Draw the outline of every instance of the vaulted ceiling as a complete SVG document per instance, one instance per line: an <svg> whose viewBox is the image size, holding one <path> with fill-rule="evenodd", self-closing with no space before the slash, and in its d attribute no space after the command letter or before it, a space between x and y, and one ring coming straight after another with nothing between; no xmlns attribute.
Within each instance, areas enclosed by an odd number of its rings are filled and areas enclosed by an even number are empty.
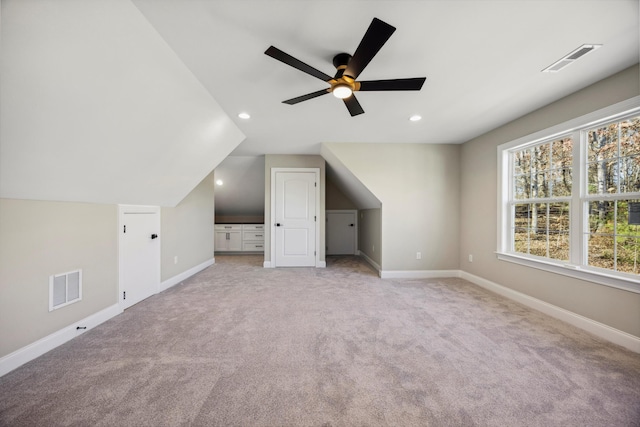
<svg viewBox="0 0 640 427"><path fill-rule="evenodd" d="M462 143L639 62L639 9L637 0L377 0L305 1L295 0L2 0L2 51L0 107L0 197L174 205L227 156L255 156L267 153L318 154L322 142ZM281 101L327 87L325 83L263 54L271 44L326 73L334 74L331 58L338 52L353 53L374 16L398 28L360 77L364 80L427 76L421 92L361 92L357 96L366 113L352 118L340 100L327 95L292 106ZM559 73L541 73L542 69L583 44L603 44ZM419 123L407 120L414 113L424 117ZM236 114L247 111L252 118L243 121Z"/></svg>

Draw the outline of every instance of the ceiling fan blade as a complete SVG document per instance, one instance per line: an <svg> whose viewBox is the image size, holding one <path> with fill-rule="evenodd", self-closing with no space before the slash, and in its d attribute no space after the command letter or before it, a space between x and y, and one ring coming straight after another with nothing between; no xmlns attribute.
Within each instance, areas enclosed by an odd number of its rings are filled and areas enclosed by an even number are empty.
<svg viewBox="0 0 640 427"><path fill-rule="evenodd" d="M396 28L374 17L371 23L359 45L348 64L344 74L356 79L394 32Z"/></svg>
<svg viewBox="0 0 640 427"><path fill-rule="evenodd" d="M330 93L330 88L327 88L322 90L304 95L284 101L282 102L290 105L293 105L303 101L309 100L320 96L325 94Z"/></svg>
<svg viewBox="0 0 640 427"><path fill-rule="evenodd" d="M322 80L326 82L334 78L320 71L297 59L273 46L270 46L264 53L271 57L295 68L310 75Z"/></svg>
<svg viewBox="0 0 640 427"><path fill-rule="evenodd" d="M350 97L343 99L344 102L352 117L364 113L364 111L355 96L356 95L351 95Z"/></svg>
<svg viewBox="0 0 640 427"><path fill-rule="evenodd" d="M360 84L359 91L416 91L421 89L427 77L421 77L419 78L391 79L385 80L361 81Z"/></svg>

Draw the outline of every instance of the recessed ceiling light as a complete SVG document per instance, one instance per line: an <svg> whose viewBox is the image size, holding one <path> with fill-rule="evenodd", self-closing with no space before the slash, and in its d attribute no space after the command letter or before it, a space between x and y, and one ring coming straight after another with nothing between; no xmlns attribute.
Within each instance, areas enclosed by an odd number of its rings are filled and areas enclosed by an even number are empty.
<svg viewBox="0 0 640 427"><path fill-rule="evenodd" d="M238 114L238 117L242 119L249 119L251 117L248 113L244 112L242 112Z"/></svg>
<svg viewBox="0 0 640 427"><path fill-rule="evenodd" d="M421 116L416 114L417 115L411 115L413 116L409 117L409 120L414 122L419 121L423 118Z"/></svg>
<svg viewBox="0 0 640 427"><path fill-rule="evenodd" d="M219 180L216 180L216 184L219 186L222 186L223 185L223 181L221 179L217 179Z"/></svg>

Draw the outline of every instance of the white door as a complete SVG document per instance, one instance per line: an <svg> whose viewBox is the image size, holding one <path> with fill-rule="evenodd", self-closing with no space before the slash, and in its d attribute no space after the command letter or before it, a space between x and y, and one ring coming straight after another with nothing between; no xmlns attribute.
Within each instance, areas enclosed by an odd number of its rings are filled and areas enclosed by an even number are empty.
<svg viewBox="0 0 640 427"><path fill-rule="evenodd" d="M275 229L275 267L316 266L316 219L317 215L316 208L317 174L313 172L275 172L275 215L274 219Z"/></svg>
<svg viewBox="0 0 640 427"><path fill-rule="evenodd" d="M119 299L124 310L129 307L158 292L160 280L160 212L158 207L120 206L120 215L119 245L120 251L120 292Z"/></svg>
<svg viewBox="0 0 640 427"><path fill-rule="evenodd" d="M327 255L354 255L356 252L356 211L326 211L327 222L326 229L326 237Z"/></svg>

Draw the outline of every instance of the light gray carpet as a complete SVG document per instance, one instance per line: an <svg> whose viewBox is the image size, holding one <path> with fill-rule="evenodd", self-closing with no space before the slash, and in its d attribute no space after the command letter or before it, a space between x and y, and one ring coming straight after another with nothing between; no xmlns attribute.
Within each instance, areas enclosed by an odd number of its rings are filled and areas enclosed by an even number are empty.
<svg viewBox="0 0 640 427"><path fill-rule="evenodd" d="M210 426L640 426L640 356L458 279L380 280L365 263L354 257L329 258L327 269L263 269L261 256L217 256L216 264L174 288L150 298L95 329L0 378L0 424L4 426L168 426L181 425Z"/></svg>

